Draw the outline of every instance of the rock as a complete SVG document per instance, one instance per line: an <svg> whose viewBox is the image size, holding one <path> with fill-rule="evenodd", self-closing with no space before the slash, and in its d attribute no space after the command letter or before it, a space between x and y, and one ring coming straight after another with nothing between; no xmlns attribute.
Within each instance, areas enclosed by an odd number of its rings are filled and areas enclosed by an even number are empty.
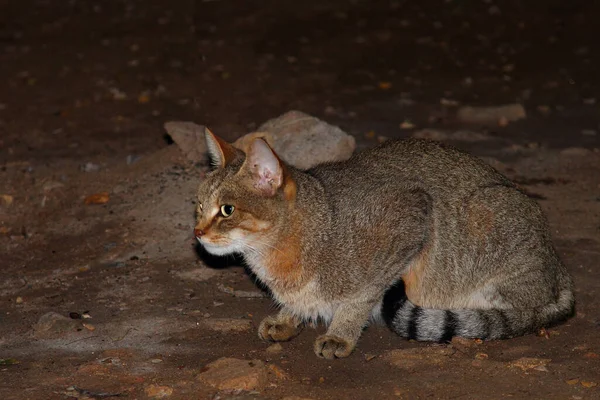
<svg viewBox="0 0 600 400"><path fill-rule="evenodd" d="M316 118L298 111L289 111L281 116L270 120L261 125L256 132L245 135L236 141L234 145L242 150L246 149L253 139L259 137L264 138L275 151L280 158L291 165L301 169L306 169L324 162L346 160L351 156L356 146L355 139L338 128Z"/></svg>
<svg viewBox="0 0 600 400"><path fill-rule="evenodd" d="M550 359L536 358L527 357L523 357L516 360L509 362L508 366L512 368L518 368L523 371L527 371L533 369L540 371L547 371L547 366L551 361Z"/></svg>
<svg viewBox="0 0 600 400"><path fill-rule="evenodd" d="M67 333L73 332L81 327L81 323L76 320L71 319L55 312L50 312L41 316L37 323L33 327L33 337L40 339L46 339L59 337Z"/></svg>
<svg viewBox="0 0 600 400"><path fill-rule="evenodd" d="M515 103L506 105L489 107L477 107L465 106L458 109L457 118L462 122L473 124L496 124L500 123L504 124L520 120L526 118L526 112L523 106Z"/></svg>
<svg viewBox="0 0 600 400"><path fill-rule="evenodd" d="M14 200L14 198L12 195L4 194L0 194L0 205L1 205L7 208L11 206Z"/></svg>
<svg viewBox="0 0 600 400"><path fill-rule="evenodd" d="M451 345L454 347L461 349L470 348L476 345L477 343L472 339L465 338L457 336L456 336L451 339Z"/></svg>
<svg viewBox="0 0 600 400"><path fill-rule="evenodd" d="M411 136L415 138L432 140L439 141L444 141L451 140L469 142L474 142L490 140L492 138L485 134L477 132L463 130L457 131L449 132L433 129L424 129L416 132Z"/></svg>
<svg viewBox="0 0 600 400"><path fill-rule="evenodd" d="M194 163L204 162L208 159L206 142L205 137L205 127L192 122L172 121L164 124L164 128L183 153L188 160Z"/></svg>
<svg viewBox="0 0 600 400"><path fill-rule="evenodd" d="M271 345L264 351L269 354L275 354L280 353L283 349L282 345L280 343L276 343Z"/></svg>
<svg viewBox="0 0 600 400"><path fill-rule="evenodd" d="M266 298L269 296L265 292L254 290L251 291L237 290L231 287L222 284L218 284L217 287L220 291L231 295L235 297L244 298Z"/></svg>
<svg viewBox="0 0 600 400"><path fill-rule="evenodd" d="M243 390L247 391L263 389L267 382L267 370L264 363L259 360L246 360L231 358L220 358L212 363L208 364L203 372L198 375L198 379L202 382L220 390Z"/></svg>
<svg viewBox="0 0 600 400"><path fill-rule="evenodd" d="M250 330L252 325L250 320L230 318L208 318L200 322L201 325L209 329L220 332L234 332L238 333L242 332L246 332Z"/></svg>
<svg viewBox="0 0 600 400"><path fill-rule="evenodd" d="M269 364L268 367L269 371L279 380L288 380L291 378L290 377L283 369L278 366L273 364Z"/></svg>
<svg viewBox="0 0 600 400"><path fill-rule="evenodd" d="M84 172L98 172L101 168L101 166L97 164L91 162L87 162L86 164L80 166L80 170Z"/></svg>
<svg viewBox="0 0 600 400"><path fill-rule="evenodd" d="M290 111L279 117L269 120L259 127L258 131L243 136L234 142L234 146L244 151L254 138L260 137L265 139L282 160L298 168L306 169L323 162L345 160L351 156L356 146L355 139L338 128L316 118L298 111ZM165 129L187 158L194 163L207 161L207 150L204 133L206 127L190 122L173 121L165 123Z"/></svg>
<svg viewBox="0 0 600 400"><path fill-rule="evenodd" d="M418 347L418 348L390 350L383 355L383 360L396 367L409 370L419 367L425 367L440 366L452 361L451 357L454 352L453 349L446 347Z"/></svg>
<svg viewBox="0 0 600 400"><path fill-rule="evenodd" d="M179 277L185 280L189 280L196 281L200 282L208 280L217 275L218 275L218 271L215 269L213 269L206 267L183 271L177 271L176 274Z"/></svg>
<svg viewBox="0 0 600 400"><path fill-rule="evenodd" d="M45 192L49 192L55 189L63 188L65 186L63 183L56 181L49 181L45 183L44 183L42 187L42 190Z"/></svg>
<svg viewBox="0 0 600 400"><path fill-rule="evenodd" d="M296 396L287 396L281 399L282 400L313 400L312 398Z"/></svg>
<svg viewBox="0 0 600 400"><path fill-rule="evenodd" d="M575 157L586 156L590 154L591 154L591 150L585 148L577 147L570 147L561 151L560 154L561 156L570 157Z"/></svg>
<svg viewBox="0 0 600 400"><path fill-rule="evenodd" d="M173 390L171 387L165 386L153 385L149 385L145 390L146 395L151 398L165 398L170 396L173 394Z"/></svg>

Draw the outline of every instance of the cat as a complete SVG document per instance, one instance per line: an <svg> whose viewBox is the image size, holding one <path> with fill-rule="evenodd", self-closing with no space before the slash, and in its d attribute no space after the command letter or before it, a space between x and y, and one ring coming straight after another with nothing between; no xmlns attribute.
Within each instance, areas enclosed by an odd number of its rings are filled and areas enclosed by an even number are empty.
<svg viewBox="0 0 600 400"><path fill-rule="evenodd" d="M431 141L412 139L386 142L377 147L355 154L348 161L326 163L304 171L285 165L263 139L255 139L242 152L207 130L206 140L214 168L200 184L197 196L197 221L195 236L208 253L215 255L241 254L256 277L269 288L280 309L279 313L265 318L259 325L259 337L268 341L287 341L298 335L306 323L324 322L328 331L316 339L314 350L318 356L328 359L346 357L352 353L363 330L370 321L384 322L398 335L422 341L446 342L456 335L467 338L498 339L520 336L563 321L573 314L575 305L572 280L553 247L547 222L539 206L505 177L479 159L455 149Z"/></svg>

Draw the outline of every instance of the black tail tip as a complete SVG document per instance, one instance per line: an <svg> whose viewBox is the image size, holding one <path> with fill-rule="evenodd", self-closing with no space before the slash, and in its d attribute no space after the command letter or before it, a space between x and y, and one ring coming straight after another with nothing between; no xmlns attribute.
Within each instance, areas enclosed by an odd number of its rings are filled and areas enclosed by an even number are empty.
<svg viewBox="0 0 600 400"><path fill-rule="evenodd" d="M400 279L390 287L386 291L384 295L382 304L381 313L384 320L387 325L391 326L394 319L398 311L404 304L407 300L407 297L405 289L405 285L402 279Z"/></svg>

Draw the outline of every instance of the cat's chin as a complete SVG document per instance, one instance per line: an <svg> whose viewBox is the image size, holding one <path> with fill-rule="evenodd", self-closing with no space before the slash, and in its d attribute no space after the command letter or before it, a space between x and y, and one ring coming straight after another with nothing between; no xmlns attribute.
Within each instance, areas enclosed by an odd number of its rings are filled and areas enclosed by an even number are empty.
<svg viewBox="0 0 600 400"><path fill-rule="evenodd" d="M242 247L237 245L233 244L222 246L220 246L200 241L200 242L203 247L209 254L217 256L223 256L230 255L236 253L242 253Z"/></svg>

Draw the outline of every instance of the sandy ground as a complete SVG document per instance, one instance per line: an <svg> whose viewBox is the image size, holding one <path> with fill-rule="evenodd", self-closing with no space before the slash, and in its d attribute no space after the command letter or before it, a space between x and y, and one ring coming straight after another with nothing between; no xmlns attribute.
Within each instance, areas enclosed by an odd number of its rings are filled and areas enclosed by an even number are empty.
<svg viewBox="0 0 600 400"><path fill-rule="evenodd" d="M600 120L598 3L585 1L309 1L191 1L159 2L137 1L69 2L0 0L0 361L0 399L131 398L216 399L344 399L499 398L600 399ZM165 136L164 121L193 120L232 140L289 109L299 109L337 125L356 137L359 150L384 140L411 136L419 128L442 131L442 139L482 157L520 184L547 212L558 251L576 280L577 316L543 335L494 342L454 341L450 346L408 342L379 327L368 328L351 358L332 361L316 359L311 344L323 327L308 329L293 341L274 347L257 339L256 329L262 318L274 310L236 260L208 260L199 255L192 236L195 189L208 166L189 165ZM507 124L464 124L455 118L457 105L497 105L517 102L524 104L528 118ZM212 362L223 357L245 360L244 368L232 361L211 379ZM87 196L105 192L106 204L85 204Z"/></svg>

